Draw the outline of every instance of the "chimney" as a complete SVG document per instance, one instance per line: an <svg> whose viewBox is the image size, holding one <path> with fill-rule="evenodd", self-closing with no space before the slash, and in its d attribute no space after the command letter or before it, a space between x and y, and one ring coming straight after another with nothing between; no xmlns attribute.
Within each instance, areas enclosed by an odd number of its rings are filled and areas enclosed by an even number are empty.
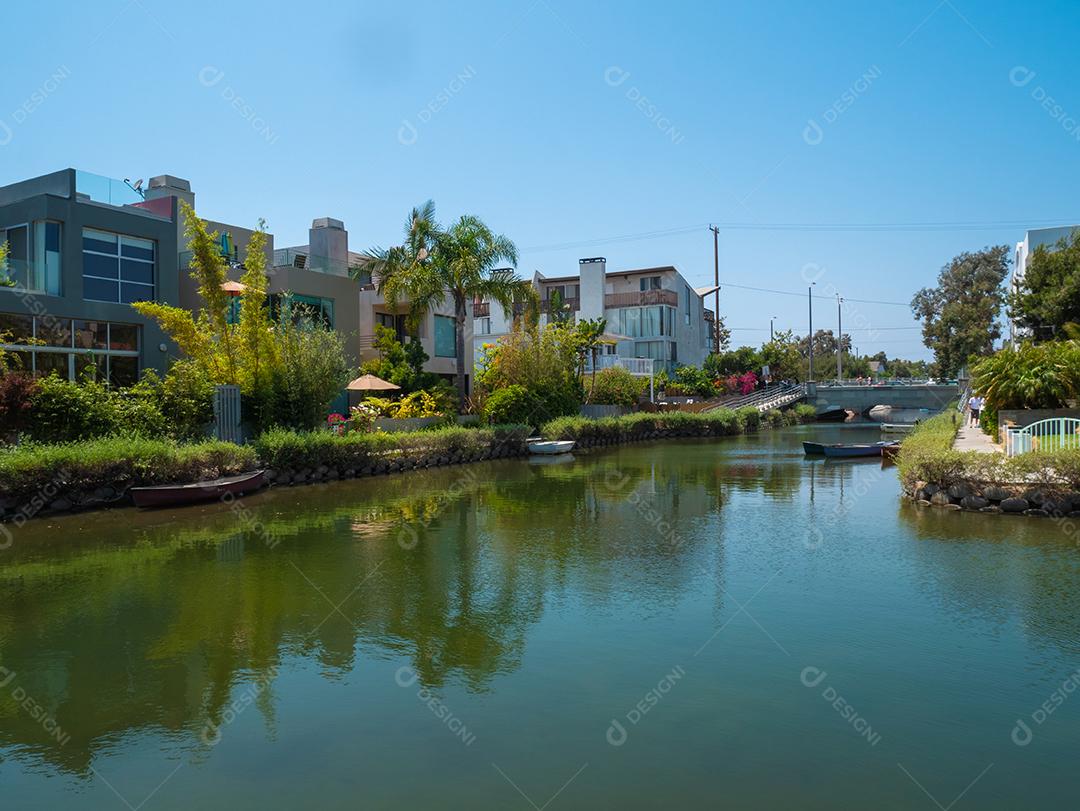
<svg viewBox="0 0 1080 811"><path fill-rule="evenodd" d="M176 197L185 201L194 208L195 197L188 180L167 174L151 177L143 199L149 200L167 197Z"/></svg>
<svg viewBox="0 0 1080 811"><path fill-rule="evenodd" d="M313 220L309 235L308 269L344 276L348 274L348 234L342 221L333 218L326 217Z"/></svg>
<svg viewBox="0 0 1080 811"><path fill-rule="evenodd" d="M604 317L604 299L606 272L606 259L601 257L579 259L580 286L579 290L580 302L579 317L583 319L595 319Z"/></svg>

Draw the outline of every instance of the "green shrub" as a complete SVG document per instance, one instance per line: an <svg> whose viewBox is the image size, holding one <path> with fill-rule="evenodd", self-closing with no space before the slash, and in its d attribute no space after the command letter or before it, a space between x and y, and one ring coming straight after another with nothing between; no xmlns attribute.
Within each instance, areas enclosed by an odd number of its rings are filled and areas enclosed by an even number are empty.
<svg viewBox="0 0 1080 811"><path fill-rule="evenodd" d="M799 423L813 422L817 416L817 411L814 405L803 403L797 403L792 410Z"/></svg>
<svg viewBox="0 0 1080 811"><path fill-rule="evenodd" d="M494 449L508 449L515 453L521 451L530 428L524 425L497 425L484 428L449 427L423 431L396 433L377 432L371 433L350 432L340 435L325 431L302 432L278 428L264 433L255 440L254 447L262 463L273 469L313 469L322 465L342 471L350 469L361 470L384 460L401 458L420 463L457 454L468 455L484 454Z"/></svg>
<svg viewBox="0 0 1080 811"><path fill-rule="evenodd" d="M0 450L0 490L20 502L53 492L70 498L78 491L92 491L100 487L138 486L174 482L188 482L215 478L255 469L257 459L253 448L215 441L184 445L167 440L132 437L111 437L103 439L54 444L41 444L29 441Z"/></svg>
<svg viewBox="0 0 1080 811"><path fill-rule="evenodd" d="M582 417L568 417L552 420L543 426L542 433L546 438L582 441L602 441L646 438L655 433L661 433L666 436L727 436L757 430L762 423L762 417L754 408L745 408L737 411L722 409L701 413L674 411L654 413L639 413L616 417L593 419Z"/></svg>
<svg viewBox="0 0 1080 811"><path fill-rule="evenodd" d="M161 410L166 420L170 434L179 440L192 440L205 437L214 419L213 403L214 385L200 365L188 360L181 360L174 362L161 384L159 393Z"/></svg>
<svg viewBox="0 0 1080 811"><path fill-rule="evenodd" d="M594 379L588 381L591 387L588 399L590 404L605 405L614 405L632 407L638 403L648 385L647 379L643 377L636 377L622 367L611 367L597 372Z"/></svg>
<svg viewBox="0 0 1080 811"><path fill-rule="evenodd" d="M487 398L484 405L484 415L487 421L492 424L503 423L530 423L535 421L535 416L539 409L539 403L529 390L522 385L514 384L492 392Z"/></svg>

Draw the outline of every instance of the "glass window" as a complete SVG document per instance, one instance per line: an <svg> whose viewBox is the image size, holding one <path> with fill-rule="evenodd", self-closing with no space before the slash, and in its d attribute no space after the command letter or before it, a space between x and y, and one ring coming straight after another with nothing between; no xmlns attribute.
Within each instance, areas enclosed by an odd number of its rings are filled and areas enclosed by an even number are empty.
<svg viewBox="0 0 1080 811"><path fill-rule="evenodd" d="M74 344L76 349L108 349L108 322L75 320L74 325Z"/></svg>
<svg viewBox="0 0 1080 811"><path fill-rule="evenodd" d="M42 291L50 295L61 295L61 268L60 223L49 221L35 222L34 289Z"/></svg>
<svg viewBox="0 0 1080 811"><path fill-rule="evenodd" d="M691 323L691 290L689 286L685 284L684 299L684 323L688 325Z"/></svg>
<svg viewBox="0 0 1080 811"><path fill-rule="evenodd" d="M154 258L154 241L124 236L121 239L121 252L124 257L139 259L148 262L153 262Z"/></svg>
<svg viewBox="0 0 1080 811"><path fill-rule="evenodd" d="M84 258L83 267L85 276L90 276L100 278L117 279L119 275L119 266L115 258L94 254L84 253Z"/></svg>
<svg viewBox="0 0 1080 811"><path fill-rule="evenodd" d="M32 372L33 368L33 353L29 351L10 351L8 356L10 368L27 372Z"/></svg>
<svg viewBox="0 0 1080 811"><path fill-rule="evenodd" d="M4 337L4 343L13 344L25 344L30 342L33 336L33 318L28 315L4 313L0 313L0 332Z"/></svg>
<svg viewBox="0 0 1080 811"><path fill-rule="evenodd" d="M109 384L114 387L127 387L135 384L138 379L138 361L137 357L109 356Z"/></svg>
<svg viewBox="0 0 1080 811"><path fill-rule="evenodd" d="M88 378L104 382L107 380L107 374L108 356L104 354L92 353L76 353L75 358L75 381L82 381Z"/></svg>
<svg viewBox="0 0 1080 811"><path fill-rule="evenodd" d="M483 335L487 335L491 334L491 321L490 317L483 317L476 320L477 330L477 334Z"/></svg>
<svg viewBox="0 0 1080 811"><path fill-rule="evenodd" d="M641 313L640 308L625 308L620 310L619 327L620 334L630 337L641 337Z"/></svg>
<svg viewBox="0 0 1080 811"><path fill-rule="evenodd" d="M115 281L109 281L88 277L84 277L84 299L93 301L114 302L119 302L119 284Z"/></svg>
<svg viewBox="0 0 1080 811"><path fill-rule="evenodd" d="M64 379L70 379L70 354L59 352L35 352L36 359L35 372L39 377L45 377L54 373Z"/></svg>
<svg viewBox="0 0 1080 811"><path fill-rule="evenodd" d="M72 347L71 319L58 319L46 316L37 320L36 338L39 343L46 346L68 348Z"/></svg>
<svg viewBox="0 0 1080 811"><path fill-rule="evenodd" d="M138 328L133 325L127 325L114 323L109 325L110 339L109 348L113 351L138 351Z"/></svg>
<svg viewBox="0 0 1080 811"><path fill-rule="evenodd" d="M657 290L661 289L661 278L658 276L652 276L648 277L644 277L640 278L640 291Z"/></svg>
<svg viewBox="0 0 1080 811"><path fill-rule="evenodd" d="M454 318L435 314L434 318L435 328L435 357L456 357L456 324Z"/></svg>
<svg viewBox="0 0 1080 811"><path fill-rule="evenodd" d="M83 263L84 299L98 301L128 303L154 299L154 271L155 243L150 240L118 235L87 228L83 230Z"/></svg>
<svg viewBox="0 0 1080 811"><path fill-rule="evenodd" d="M113 255L117 255L118 240L117 235L105 232L98 231L84 227L83 232L83 250Z"/></svg>
<svg viewBox="0 0 1080 811"><path fill-rule="evenodd" d="M656 337L662 335L661 326L661 307L655 306L642 308L642 328L641 335L644 337Z"/></svg>
<svg viewBox="0 0 1080 811"><path fill-rule="evenodd" d="M153 265L150 263L126 259L121 259L120 264L120 279L127 282L136 282L149 285L153 285Z"/></svg>
<svg viewBox="0 0 1080 811"><path fill-rule="evenodd" d="M137 301L148 301L153 299L153 287L150 285L121 283L120 288L120 299L121 303L131 303Z"/></svg>

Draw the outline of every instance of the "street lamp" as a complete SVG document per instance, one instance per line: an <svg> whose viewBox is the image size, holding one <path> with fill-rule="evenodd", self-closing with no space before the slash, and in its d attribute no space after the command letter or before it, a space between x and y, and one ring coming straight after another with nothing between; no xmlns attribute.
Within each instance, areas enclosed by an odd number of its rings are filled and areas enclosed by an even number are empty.
<svg viewBox="0 0 1080 811"><path fill-rule="evenodd" d="M842 313L841 306L844 299L836 293L837 303L838 322L837 349L837 382L839 385L842 381L842 341L843 337L842 330Z"/></svg>
<svg viewBox="0 0 1080 811"><path fill-rule="evenodd" d="M813 296L812 291L814 286L816 286L816 282L811 282L808 288L808 310L809 314L808 355L809 365L807 383L814 383L813 357L813 334L812 298Z"/></svg>
<svg viewBox="0 0 1080 811"><path fill-rule="evenodd" d="M774 321L779 317L774 316L770 318L770 343L774 338Z"/></svg>

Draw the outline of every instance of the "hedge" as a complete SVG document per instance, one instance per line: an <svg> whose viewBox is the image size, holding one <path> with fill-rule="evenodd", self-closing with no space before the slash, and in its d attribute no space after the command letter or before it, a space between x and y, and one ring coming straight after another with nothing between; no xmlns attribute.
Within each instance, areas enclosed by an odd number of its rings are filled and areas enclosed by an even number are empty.
<svg viewBox="0 0 1080 811"><path fill-rule="evenodd" d="M208 441L192 444L179 444L170 440L113 437L101 439L55 444L27 442L0 450L0 492L4 509L10 510L34 502L39 510L57 500L66 501L70 506L114 500L130 487L175 482L189 482L231 475L254 469L257 465L255 449L226 442ZM65 509L62 504L53 509Z"/></svg>
<svg viewBox="0 0 1080 811"><path fill-rule="evenodd" d="M816 412L811 405L786 412L767 412L764 416L751 406L737 410L721 409L700 413L676 411L652 413L640 413L594 420L582 417L564 417L553 420L544 425L541 432L545 438L556 440L574 440L586 446L593 444L632 441L672 436L725 436L757 431L762 424L771 425L792 424L810 419Z"/></svg>
<svg viewBox="0 0 1080 811"><path fill-rule="evenodd" d="M414 465L425 465L447 460L459 461L496 455L517 455L524 452L525 440L530 433L527 425L499 425L487 428L450 427L405 433L348 433L340 435L325 431L299 432L283 429L274 429L263 434L254 442L254 448L263 464L276 471L315 469L321 467L340 471L361 471L386 461L407 460Z"/></svg>

